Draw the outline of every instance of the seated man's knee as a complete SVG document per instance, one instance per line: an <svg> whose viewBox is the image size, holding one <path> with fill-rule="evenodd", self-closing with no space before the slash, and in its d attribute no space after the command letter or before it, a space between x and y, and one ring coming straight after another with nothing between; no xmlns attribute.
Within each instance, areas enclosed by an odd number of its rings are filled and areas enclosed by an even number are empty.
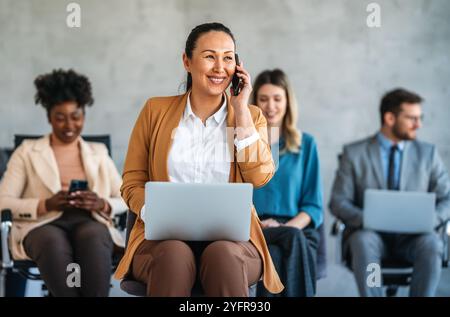
<svg viewBox="0 0 450 317"><path fill-rule="evenodd" d="M415 246L417 250L415 250L418 254L422 254L429 257L437 256L441 256L443 252L443 242L439 236L435 233L431 233L427 234L423 234L417 237L417 241Z"/></svg>
<svg viewBox="0 0 450 317"><path fill-rule="evenodd" d="M371 230L358 230L351 234L348 240L350 248L352 252L376 251L380 251L383 242L379 234Z"/></svg>

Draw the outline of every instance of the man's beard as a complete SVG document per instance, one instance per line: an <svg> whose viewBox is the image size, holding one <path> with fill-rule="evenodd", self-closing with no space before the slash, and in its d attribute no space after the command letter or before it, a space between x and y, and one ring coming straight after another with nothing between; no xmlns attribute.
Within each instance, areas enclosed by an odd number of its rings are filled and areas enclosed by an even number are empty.
<svg viewBox="0 0 450 317"><path fill-rule="evenodd" d="M410 140L414 140L416 136L412 137L406 132L402 132L397 124L395 124L392 129L392 132L393 134L397 139L405 141Z"/></svg>

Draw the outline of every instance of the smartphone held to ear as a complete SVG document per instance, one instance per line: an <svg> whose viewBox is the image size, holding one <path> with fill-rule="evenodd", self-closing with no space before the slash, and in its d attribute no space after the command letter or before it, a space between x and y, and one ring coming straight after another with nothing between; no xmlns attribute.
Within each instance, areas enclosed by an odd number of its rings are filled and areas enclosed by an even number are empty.
<svg viewBox="0 0 450 317"><path fill-rule="evenodd" d="M70 193L78 191L84 191L88 189L88 182L85 180L71 180L70 186L69 189L69 193Z"/></svg>
<svg viewBox="0 0 450 317"><path fill-rule="evenodd" d="M232 82L233 94L235 96L239 95L241 88L241 80L237 75L237 69L236 67L235 73L232 78ZM235 57L236 65L240 65L238 54L235 54Z"/></svg>

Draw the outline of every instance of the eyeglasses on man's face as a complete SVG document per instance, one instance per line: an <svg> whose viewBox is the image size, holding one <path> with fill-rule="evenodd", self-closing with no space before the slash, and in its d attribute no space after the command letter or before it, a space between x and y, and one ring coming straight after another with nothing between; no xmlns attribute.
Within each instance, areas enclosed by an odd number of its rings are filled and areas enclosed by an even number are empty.
<svg viewBox="0 0 450 317"><path fill-rule="evenodd" d="M418 116L410 115L402 113L400 113L399 116L401 116L410 121L414 123L424 122L424 115L422 114Z"/></svg>

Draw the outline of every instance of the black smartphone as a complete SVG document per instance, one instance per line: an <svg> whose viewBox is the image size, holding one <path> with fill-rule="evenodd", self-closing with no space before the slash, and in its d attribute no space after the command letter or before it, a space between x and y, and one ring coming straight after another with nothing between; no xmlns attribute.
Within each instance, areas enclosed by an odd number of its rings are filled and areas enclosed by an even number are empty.
<svg viewBox="0 0 450 317"><path fill-rule="evenodd" d="M241 81L239 77L237 75L237 69L236 69L232 79L232 86L234 94L234 96L235 96L239 95L241 88ZM235 57L236 65L240 65L238 54L235 54Z"/></svg>
<svg viewBox="0 0 450 317"><path fill-rule="evenodd" d="M70 186L69 189L69 193L70 193L78 191L84 191L88 189L88 182L85 180L71 180Z"/></svg>

